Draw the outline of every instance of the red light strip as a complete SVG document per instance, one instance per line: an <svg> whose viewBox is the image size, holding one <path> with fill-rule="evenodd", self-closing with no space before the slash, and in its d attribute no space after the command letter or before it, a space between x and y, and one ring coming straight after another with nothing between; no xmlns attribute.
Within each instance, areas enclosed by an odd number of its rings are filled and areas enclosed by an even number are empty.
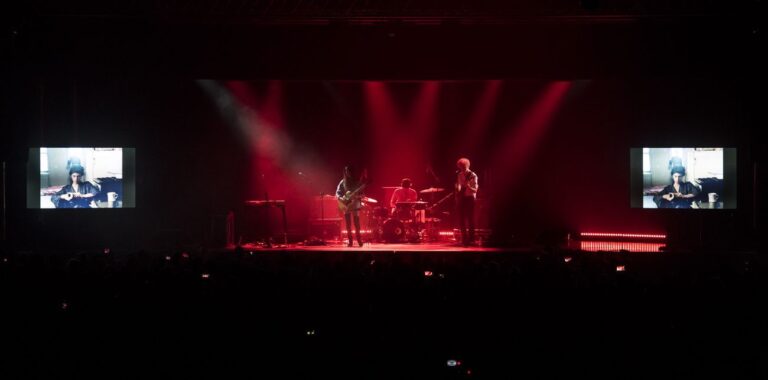
<svg viewBox="0 0 768 380"><path fill-rule="evenodd" d="M595 241L581 241L579 246L580 250L589 252L606 251L610 251L615 252L623 250L631 252L660 252L659 249L665 245L661 243L633 242L617 242Z"/></svg>
<svg viewBox="0 0 768 380"><path fill-rule="evenodd" d="M363 234L371 234L374 232L371 230L361 230L360 233ZM351 231L346 230L342 230L343 235L344 234L347 234ZM354 232L353 230L352 232Z"/></svg>
<svg viewBox="0 0 768 380"><path fill-rule="evenodd" d="M664 234L642 234L620 233L599 233L587 232L583 232L579 234L582 237L593 237L616 238L631 238L654 239L666 239L667 236Z"/></svg>

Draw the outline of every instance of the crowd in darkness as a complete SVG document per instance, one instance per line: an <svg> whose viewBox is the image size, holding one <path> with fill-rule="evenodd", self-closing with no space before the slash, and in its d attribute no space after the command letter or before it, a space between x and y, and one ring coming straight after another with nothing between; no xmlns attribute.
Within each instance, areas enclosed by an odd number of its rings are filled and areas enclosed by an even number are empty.
<svg viewBox="0 0 768 380"><path fill-rule="evenodd" d="M128 252L107 249L72 253L4 251L0 268L3 342L10 350L0 371L14 371L24 378L172 376L194 377L305 378L463 378L560 377L677 377L766 375L768 325L766 256L758 253L635 253L585 252L551 249L490 253L399 253L212 251L202 249Z"/></svg>

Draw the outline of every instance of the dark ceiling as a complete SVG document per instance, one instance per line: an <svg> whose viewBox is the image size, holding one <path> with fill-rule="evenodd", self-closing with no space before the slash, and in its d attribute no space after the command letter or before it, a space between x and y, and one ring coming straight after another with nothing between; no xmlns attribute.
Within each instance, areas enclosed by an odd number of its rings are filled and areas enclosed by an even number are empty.
<svg viewBox="0 0 768 380"><path fill-rule="evenodd" d="M131 76L310 79L547 78L573 78L651 76L724 77L761 74L765 62L758 53L765 44L764 1L631 1L627 0L469 1L217 1L169 0L165 1L33 1L3 6L2 46L4 73L14 76Z"/></svg>

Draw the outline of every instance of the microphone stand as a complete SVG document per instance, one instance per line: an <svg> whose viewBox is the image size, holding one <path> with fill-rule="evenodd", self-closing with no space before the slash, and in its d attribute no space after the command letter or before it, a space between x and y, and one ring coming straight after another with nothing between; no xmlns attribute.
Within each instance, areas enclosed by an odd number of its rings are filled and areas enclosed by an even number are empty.
<svg viewBox="0 0 768 380"><path fill-rule="evenodd" d="M322 234L321 232L320 242L318 242L322 245L326 245L325 236L325 225L324 208L325 192L321 190L320 194L320 198L319 203L320 201L321 217L321 223L320 223Z"/></svg>
<svg viewBox="0 0 768 380"><path fill-rule="evenodd" d="M6 210L7 206L6 201L6 163L4 160L2 163L2 243L5 244L7 237L7 232Z"/></svg>
<svg viewBox="0 0 768 380"><path fill-rule="evenodd" d="M265 203L265 221L266 229L265 248L272 248L272 243L271 229L270 222L271 222L269 213L270 209L268 193L265 190L265 201L268 203Z"/></svg>
<svg viewBox="0 0 768 380"><path fill-rule="evenodd" d="M321 217L319 221L319 225L322 231L321 236L315 238L319 238L319 241L311 241L311 245L327 245L324 236L325 232L324 225L325 221L324 212L324 208L325 192L321 190L319 193L319 198L316 203L320 209L321 213ZM304 178L308 185L311 190L311 194L317 194L315 187L315 184L307 175L299 174ZM311 211L309 216L307 219L307 235L310 237L313 237L311 229L312 229Z"/></svg>

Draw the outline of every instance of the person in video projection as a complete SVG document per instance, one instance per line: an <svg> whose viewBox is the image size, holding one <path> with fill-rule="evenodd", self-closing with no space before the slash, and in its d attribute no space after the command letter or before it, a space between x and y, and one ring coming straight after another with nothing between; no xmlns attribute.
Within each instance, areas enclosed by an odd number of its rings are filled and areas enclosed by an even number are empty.
<svg viewBox="0 0 768 380"><path fill-rule="evenodd" d="M84 181L85 171L83 167L79 165L72 165L69 170L69 183L60 190L50 197L56 208L90 208L90 204L99 193L99 188L87 181Z"/></svg>
<svg viewBox="0 0 768 380"><path fill-rule="evenodd" d="M698 187L690 182L685 181L686 169L682 166L676 166L671 169L672 184L665 187L659 194L654 197L654 201L659 208L691 208L692 203L698 195L700 191Z"/></svg>

